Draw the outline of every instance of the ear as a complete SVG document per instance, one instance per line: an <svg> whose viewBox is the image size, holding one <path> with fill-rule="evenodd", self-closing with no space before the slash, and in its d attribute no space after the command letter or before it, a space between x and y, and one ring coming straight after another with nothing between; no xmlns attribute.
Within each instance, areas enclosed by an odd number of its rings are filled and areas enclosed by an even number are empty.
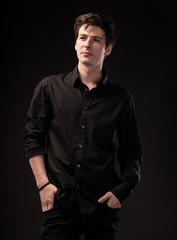
<svg viewBox="0 0 177 240"><path fill-rule="evenodd" d="M105 53L105 57L106 57L111 53L112 49L112 44L111 44L106 48Z"/></svg>

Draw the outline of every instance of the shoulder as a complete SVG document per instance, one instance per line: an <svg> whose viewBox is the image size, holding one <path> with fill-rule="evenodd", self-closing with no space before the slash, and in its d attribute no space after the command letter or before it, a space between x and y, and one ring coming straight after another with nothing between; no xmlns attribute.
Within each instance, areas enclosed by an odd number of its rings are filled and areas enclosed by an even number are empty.
<svg viewBox="0 0 177 240"><path fill-rule="evenodd" d="M67 77L70 73L58 73L60 74L55 74L47 76L40 80L37 84L35 88L35 91L43 91L47 93L48 92L52 91L52 89L61 88L63 88L65 84Z"/></svg>
<svg viewBox="0 0 177 240"><path fill-rule="evenodd" d="M61 73L59 74L58 74L47 76L40 80L35 87L34 90L33 96L36 97L43 96L48 97L53 91L53 90L62 85L63 79L64 79L66 74L65 73Z"/></svg>
<svg viewBox="0 0 177 240"><path fill-rule="evenodd" d="M46 87L52 85L58 84L62 82L67 74L68 73L59 73L61 74L57 74L44 77L43 79L38 82L37 87L39 86L40 87Z"/></svg>
<svg viewBox="0 0 177 240"><path fill-rule="evenodd" d="M113 93L114 94L118 97L120 98L120 97L124 99L131 98L132 98L132 94L131 94L130 90L122 86L115 82L109 80L108 83L108 88L109 92Z"/></svg>

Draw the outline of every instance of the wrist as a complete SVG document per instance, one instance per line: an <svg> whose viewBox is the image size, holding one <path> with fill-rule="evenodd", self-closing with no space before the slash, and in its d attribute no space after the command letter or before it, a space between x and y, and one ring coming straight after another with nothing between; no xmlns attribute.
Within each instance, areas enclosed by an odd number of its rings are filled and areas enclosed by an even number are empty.
<svg viewBox="0 0 177 240"><path fill-rule="evenodd" d="M51 183L49 181L47 182L38 189L39 192L43 189L48 185Z"/></svg>
<svg viewBox="0 0 177 240"><path fill-rule="evenodd" d="M48 182L49 182L49 179L46 177L42 178L41 178L37 180L36 181L37 188L39 189Z"/></svg>

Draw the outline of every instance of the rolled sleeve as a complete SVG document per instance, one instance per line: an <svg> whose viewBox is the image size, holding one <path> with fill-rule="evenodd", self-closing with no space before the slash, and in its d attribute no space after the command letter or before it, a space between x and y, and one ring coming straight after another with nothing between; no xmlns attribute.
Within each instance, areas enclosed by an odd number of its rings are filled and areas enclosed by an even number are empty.
<svg viewBox="0 0 177 240"><path fill-rule="evenodd" d="M45 148L46 138L50 121L51 115L51 110L48 98L47 91L47 87L46 80L44 80L39 83L35 89L29 109L27 114L27 118L25 128L25 143L26 159L28 159L33 156L38 155L45 155L46 153Z"/></svg>

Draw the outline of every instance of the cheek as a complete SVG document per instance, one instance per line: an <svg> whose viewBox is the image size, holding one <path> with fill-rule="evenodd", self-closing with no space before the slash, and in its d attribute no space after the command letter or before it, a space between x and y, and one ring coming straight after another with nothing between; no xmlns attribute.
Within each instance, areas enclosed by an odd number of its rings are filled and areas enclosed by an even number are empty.
<svg viewBox="0 0 177 240"><path fill-rule="evenodd" d="M77 44L75 44L75 49L77 52Z"/></svg>
<svg viewBox="0 0 177 240"><path fill-rule="evenodd" d="M78 51L79 49L79 45L78 40L76 40L75 45L75 50Z"/></svg>
<svg viewBox="0 0 177 240"><path fill-rule="evenodd" d="M101 55L104 59L105 55L105 50L103 48L100 52L100 57Z"/></svg>
<svg viewBox="0 0 177 240"><path fill-rule="evenodd" d="M81 50L82 46L81 45L77 43L75 46L75 50L78 52Z"/></svg>

